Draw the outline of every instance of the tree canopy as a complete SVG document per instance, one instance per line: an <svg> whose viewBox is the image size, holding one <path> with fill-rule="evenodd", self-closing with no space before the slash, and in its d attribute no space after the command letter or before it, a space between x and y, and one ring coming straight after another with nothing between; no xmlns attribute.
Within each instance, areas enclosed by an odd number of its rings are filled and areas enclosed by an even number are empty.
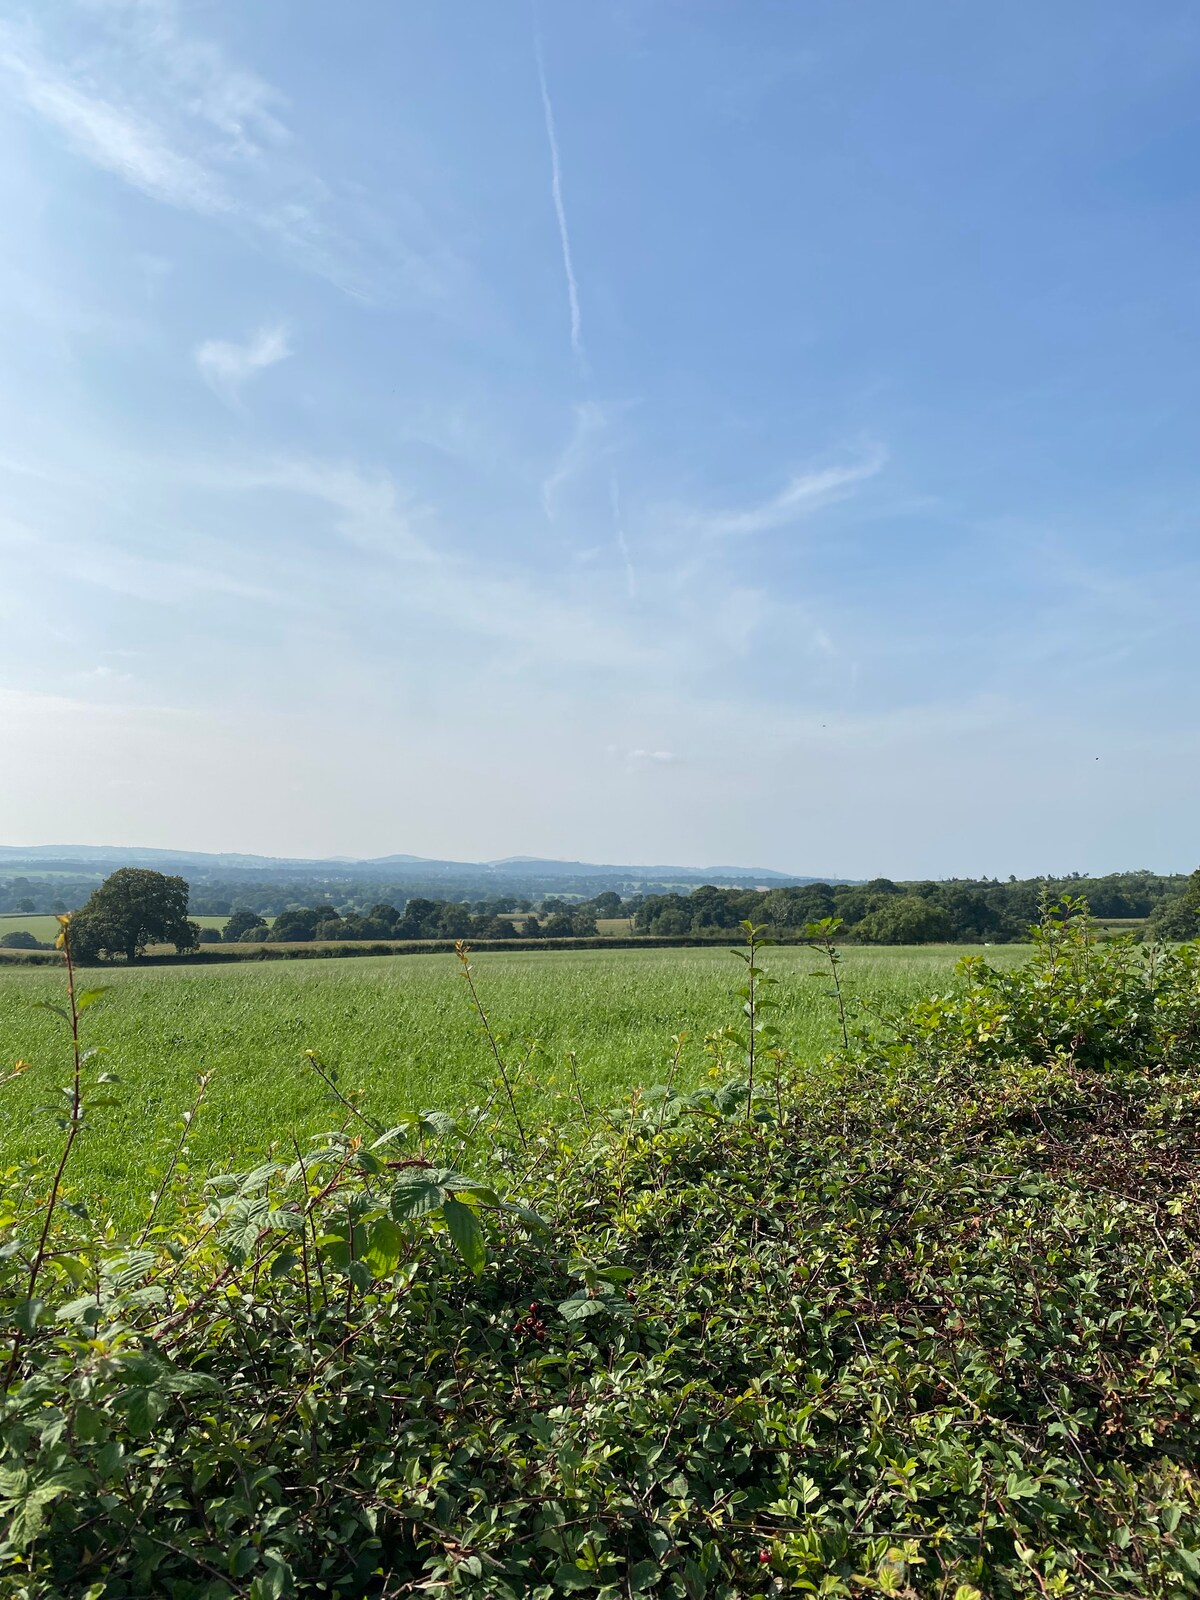
<svg viewBox="0 0 1200 1600"><path fill-rule="evenodd" d="M179 953L197 948L200 927L187 918L189 885L182 877L168 876L149 869L123 868L110 875L92 894L83 908L72 917L70 926L72 951L78 959L89 960L120 955L130 962L137 960L151 944L173 944Z"/></svg>

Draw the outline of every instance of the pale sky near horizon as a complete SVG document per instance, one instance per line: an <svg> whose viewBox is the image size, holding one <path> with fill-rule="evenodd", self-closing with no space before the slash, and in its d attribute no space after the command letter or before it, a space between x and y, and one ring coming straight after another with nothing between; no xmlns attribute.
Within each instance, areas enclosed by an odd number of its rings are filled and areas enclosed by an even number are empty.
<svg viewBox="0 0 1200 1600"><path fill-rule="evenodd" d="M597 861L738 862L812 874L932 876L1195 867L1200 757L1198 419L1200 301L1200 10L1183 0L889 6L881 0L539 0L355 0L0 0L0 843L118 843L292 855L556 856Z"/></svg>

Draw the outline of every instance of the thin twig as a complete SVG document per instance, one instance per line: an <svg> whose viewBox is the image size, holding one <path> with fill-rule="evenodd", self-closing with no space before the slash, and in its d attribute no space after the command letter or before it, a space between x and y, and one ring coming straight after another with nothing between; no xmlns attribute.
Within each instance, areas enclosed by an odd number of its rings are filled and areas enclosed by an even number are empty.
<svg viewBox="0 0 1200 1600"><path fill-rule="evenodd" d="M470 946L460 939L455 942L455 952L459 961L477 1013L481 1021L499 1071L509 1104L514 1123L524 1148L528 1151L528 1140L517 1109L512 1083L495 1035L478 995L469 961Z"/></svg>
<svg viewBox="0 0 1200 1600"><path fill-rule="evenodd" d="M197 1093L191 1109L185 1113L181 1131L166 1172L154 1196L152 1208L137 1242L138 1248L144 1243L149 1234L162 1200L170 1184L204 1096L212 1073L199 1075Z"/></svg>
<svg viewBox="0 0 1200 1600"><path fill-rule="evenodd" d="M352 1115L362 1121L374 1134L379 1135L383 1130L383 1126L365 1113L340 1091L315 1051L309 1050L303 1052L306 1060L332 1093Z"/></svg>
<svg viewBox="0 0 1200 1600"><path fill-rule="evenodd" d="M81 1126L82 1114L82 1055L79 1031L79 1014L76 996L74 966L70 945L69 921L62 917L62 943L66 962L69 1015L72 1041L73 1073L69 1126L47 1204L39 1242L31 1267L26 1294L26 1302L31 1304L44 1260L50 1231L57 1205L62 1182L73 1146ZM16 1372L24 1339L24 1330L18 1329L15 1334L5 1378L5 1388L11 1382Z"/></svg>

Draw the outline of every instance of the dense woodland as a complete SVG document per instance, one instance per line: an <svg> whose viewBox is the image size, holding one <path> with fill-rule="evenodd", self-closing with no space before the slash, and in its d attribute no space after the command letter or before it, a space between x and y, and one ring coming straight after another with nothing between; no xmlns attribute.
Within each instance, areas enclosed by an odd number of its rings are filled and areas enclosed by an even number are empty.
<svg viewBox="0 0 1200 1600"><path fill-rule="evenodd" d="M249 942L591 936L601 919L628 919L631 933L656 937L728 937L746 918L782 937L799 935L808 924L826 918L840 918L843 938L870 944L1001 943L1025 939L1044 899L1066 893L1086 896L1096 918L1125 922L1146 922L1167 937L1194 937L1195 909L1187 895L1193 880L1133 872L1097 879L911 882L878 879L859 884L814 883L762 891L702 886L687 894L677 892L622 898L613 891L573 904L553 896L534 906L510 897L472 903L413 898L401 907L381 901L362 911L330 904L284 910L270 927L255 911L239 910L229 919L224 938Z"/></svg>
<svg viewBox="0 0 1200 1600"><path fill-rule="evenodd" d="M866 943L899 944L937 942L996 943L1025 939L1043 901L1067 894L1086 897L1093 915L1101 920L1138 921L1146 919L1167 938L1195 936L1195 877L1163 876L1141 871L1090 878L1075 874L1063 879L956 880L895 882L885 878L850 884L813 883L754 892L702 887L690 895L648 895L641 900L634 915L637 932L662 936L726 932L747 918L781 933L798 931L810 922L831 916L842 919L842 936Z"/></svg>

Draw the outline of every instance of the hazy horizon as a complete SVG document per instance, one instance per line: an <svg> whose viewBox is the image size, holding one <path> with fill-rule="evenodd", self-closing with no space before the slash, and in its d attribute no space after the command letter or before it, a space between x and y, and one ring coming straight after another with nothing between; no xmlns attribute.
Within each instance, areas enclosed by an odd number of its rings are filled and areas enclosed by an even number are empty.
<svg viewBox="0 0 1200 1600"><path fill-rule="evenodd" d="M286 856L279 853L230 849L203 850L193 846L151 846L143 844L71 843L13 845L0 839L0 873L8 860L73 859L72 850L89 852L78 859L80 866L100 856L156 856L186 861L189 857L270 862L291 865L395 866L398 870L405 864L447 864L465 867L491 867L539 863L609 870L707 872L751 877L757 874L833 883L867 881L868 877L893 877L907 882L910 875L881 873L854 875L812 866L706 861L631 859L618 861L574 856L551 857L544 854L510 854L494 858L432 857L403 852L389 852L377 857L351 856L339 851L307 857ZM1080 873L1085 878L1142 871L1165 875L1190 873L1194 868L1159 867L1144 863L1115 863L1097 873ZM1060 879L1080 870L1050 864L1027 874L1011 874L1026 879ZM931 876L949 881L960 878L1007 880L1011 873L999 869L971 874L911 875L918 878Z"/></svg>
<svg viewBox="0 0 1200 1600"><path fill-rule="evenodd" d="M10 244L0 268L0 837L312 858L397 854L480 862L517 854L593 862L764 862L781 872L910 878L1194 868L1200 692L1191 632L1200 592L1195 453L1199 12L1178 0L1138 12L1112 1L980 8L634 4L297 7L288 0L0 0L0 191Z"/></svg>

